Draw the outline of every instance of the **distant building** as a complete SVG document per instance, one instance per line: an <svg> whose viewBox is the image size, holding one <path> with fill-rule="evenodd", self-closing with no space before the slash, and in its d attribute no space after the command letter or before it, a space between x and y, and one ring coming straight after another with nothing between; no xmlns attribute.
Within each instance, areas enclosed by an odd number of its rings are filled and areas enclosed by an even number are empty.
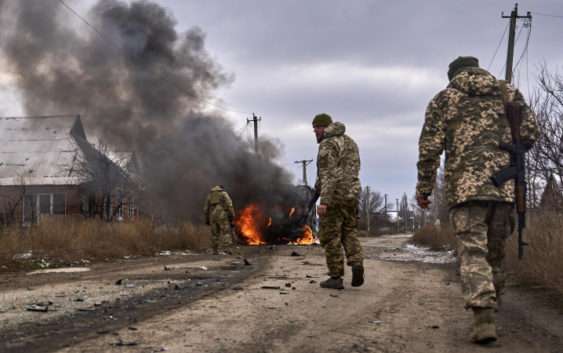
<svg viewBox="0 0 563 353"><path fill-rule="evenodd" d="M127 154L128 161L118 161L97 149L87 140L83 125L79 116L60 116L21 117L0 117L0 221L4 224L20 223L29 224L38 222L44 217L51 216L80 215L93 217L98 216L108 219L133 217L137 215L137 209L131 203L131 196L125 193L129 177L125 166L133 164L134 154Z"/></svg>

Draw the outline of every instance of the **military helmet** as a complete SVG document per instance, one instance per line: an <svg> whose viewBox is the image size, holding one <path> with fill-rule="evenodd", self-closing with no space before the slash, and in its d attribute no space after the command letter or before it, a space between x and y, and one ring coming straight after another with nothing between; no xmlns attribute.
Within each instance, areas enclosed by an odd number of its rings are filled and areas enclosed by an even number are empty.
<svg viewBox="0 0 563 353"><path fill-rule="evenodd" d="M463 69L469 67L479 67L479 62L477 58L472 56L459 56L449 64L448 77L450 81L454 78L456 74L460 72Z"/></svg>
<svg viewBox="0 0 563 353"><path fill-rule="evenodd" d="M320 113L315 116L311 124L315 127L325 127L329 126L332 122L332 120L331 116L325 113Z"/></svg>

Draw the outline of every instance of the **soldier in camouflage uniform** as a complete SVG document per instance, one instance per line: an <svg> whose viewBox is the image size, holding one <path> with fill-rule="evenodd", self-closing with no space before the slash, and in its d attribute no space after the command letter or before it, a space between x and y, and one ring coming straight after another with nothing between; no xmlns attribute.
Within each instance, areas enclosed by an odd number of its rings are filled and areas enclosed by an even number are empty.
<svg viewBox="0 0 563 353"><path fill-rule="evenodd" d="M520 92L505 82L498 80L488 72L478 66L478 60L473 57L459 57L450 64L448 75L450 82L447 88L438 93L429 103L419 142L417 201L422 208L428 207L442 153L445 149L445 178L448 202L450 209L450 220L459 242L460 273L466 308L471 308L474 313L474 320L472 338L476 343L487 343L497 340L494 313L504 286L504 275L502 265L504 254L504 243L514 229L513 209L514 195L514 182L510 181L500 187L495 187L490 179L494 174L510 164L510 154L498 148L501 142L511 143L511 134L504 108L505 102L512 101L521 104L523 108L522 138L530 148L539 133L533 113L526 104Z"/></svg>
<svg viewBox="0 0 563 353"><path fill-rule="evenodd" d="M212 235L211 239L213 254L218 254L220 249L224 247L232 244L232 225L235 215L232 201L229 195L221 185L212 188L207 197L204 207L204 215L206 220L206 224L211 226Z"/></svg>
<svg viewBox="0 0 563 353"><path fill-rule="evenodd" d="M342 252L343 247L347 260L347 264L352 267L352 281L351 285L357 287L362 285L364 281L364 274L362 248L358 239L357 228L358 204L360 188L359 174L360 166L359 150L356 144L350 137L345 134L345 126L341 123L332 121L331 117L326 114L318 114L312 122L319 146L317 161L317 178L315 186L316 191L320 196L320 204L318 208L318 213L320 217L320 227L319 236L321 244L325 250L327 264L329 271L330 278L320 283L322 288L343 289L344 259Z"/></svg>

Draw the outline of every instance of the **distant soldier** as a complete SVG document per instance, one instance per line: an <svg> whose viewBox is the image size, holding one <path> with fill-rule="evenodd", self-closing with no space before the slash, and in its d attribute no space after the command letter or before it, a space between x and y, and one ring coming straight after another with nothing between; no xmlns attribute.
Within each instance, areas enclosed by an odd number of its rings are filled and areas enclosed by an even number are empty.
<svg viewBox="0 0 563 353"><path fill-rule="evenodd" d="M421 208L427 208L430 203L428 199L434 187L441 154L445 149L445 176L448 204L450 208L450 220L459 242L460 273L466 309L471 308L474 313L472 340L477 343L486 344L496 340L495 310L503 290L505 281L502 264L505 255L504 246L514 227L513 208L515 184L511 181L497 188L490 179L493 175L510 164L510 154L499 147L499 143L511 143L511 133L505 113L505 103L510 101L522 105L523 121L521 127L521 136L527 147L531 147L537 137L538 131L534 116L520 92L505 82L499 80L478 65L478 60L473 57L459 57L448 66L449 85L435 96L428 105L419 143L417 201Z"/></svg>
<svg viewBox="0 0 563 353"><path fill-rule="evenodd" d="M219 250L224 247L232 244L232 225L235 215L232 201L228 193L224 190L223 186L219 185L214 187L213 187L207 197L204 208L204 213L206 221L206 224L211 226L212 235L211 239L213 254L219 254Z"/></svg>
<svg viewBox="0 0 563 353"><path fill-rule="evenodd" d="M315 189L320 196L320 204L318 208L318 212L320 219L320 227L319 236L321 244L325 250L330 278L320 283L321 288L343 289L344 261L342 253L343 247L347 260L347 264L352 267L352 286L357 287L364 283L364 273L362 248L358 239L357 226L359 195L361 187L359 179L360 159L357 145L350 137L345 134L345 126L339 122L332 122L332 118L327 114L322 113L314 117L313 126L319 147L317 159L317 177Z"/></svg>

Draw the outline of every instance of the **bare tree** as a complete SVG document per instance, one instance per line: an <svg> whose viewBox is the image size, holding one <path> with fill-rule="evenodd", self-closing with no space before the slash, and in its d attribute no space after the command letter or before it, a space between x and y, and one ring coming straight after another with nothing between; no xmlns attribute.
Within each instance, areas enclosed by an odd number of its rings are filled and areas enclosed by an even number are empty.
<svg viewBox="0 0 563 353"><path fill-rule="evenodd" d="M369 232L375 231L380 224L379 220L380 221L382 217L383 198L380 192L372 191L369 186L361 189L360 196L359 206L360 220L360 227L364 229Z"/></svg>
<svg viewBox="0 0 563 353"><path fill-rule="evenodd" d="M17 181L15 185L7 190L7 192L0 193L0 204L2 205L0 211L1 224L4 226L9 226L15 224L18 219L17 213L22 211L23 206L27 189L27 179L25 174L19 174L16 179Z"/></svg>
<svg viewBox="0 0 563 353"><path fill-rule="evenodd" d="M539 138L529 154L529 171L532 189L533 192L535 182L542 181L544 185L553 175L561 185L563 182L563 75L556 72L550 72L544 64L541 69L538 80L539 88L536 92L531 100L531 105L536 114L540 134Z"/></svg>
<svg viewBox="0 0 563 353"><path fill-rule="evenodd" d="M98 216L107 221L112 221L117 213L123 205L123 200L129 196L132 184L125 170L119 165L119 161L115 161L109 158L110 153L109 148L101 143L97 149L88 143L83 143L82 148L83 154L77 157L78 159L73 167L78 175L82 177L84 181L83 186L86 192L87 200L86 215L92 217Z"/></svg>

